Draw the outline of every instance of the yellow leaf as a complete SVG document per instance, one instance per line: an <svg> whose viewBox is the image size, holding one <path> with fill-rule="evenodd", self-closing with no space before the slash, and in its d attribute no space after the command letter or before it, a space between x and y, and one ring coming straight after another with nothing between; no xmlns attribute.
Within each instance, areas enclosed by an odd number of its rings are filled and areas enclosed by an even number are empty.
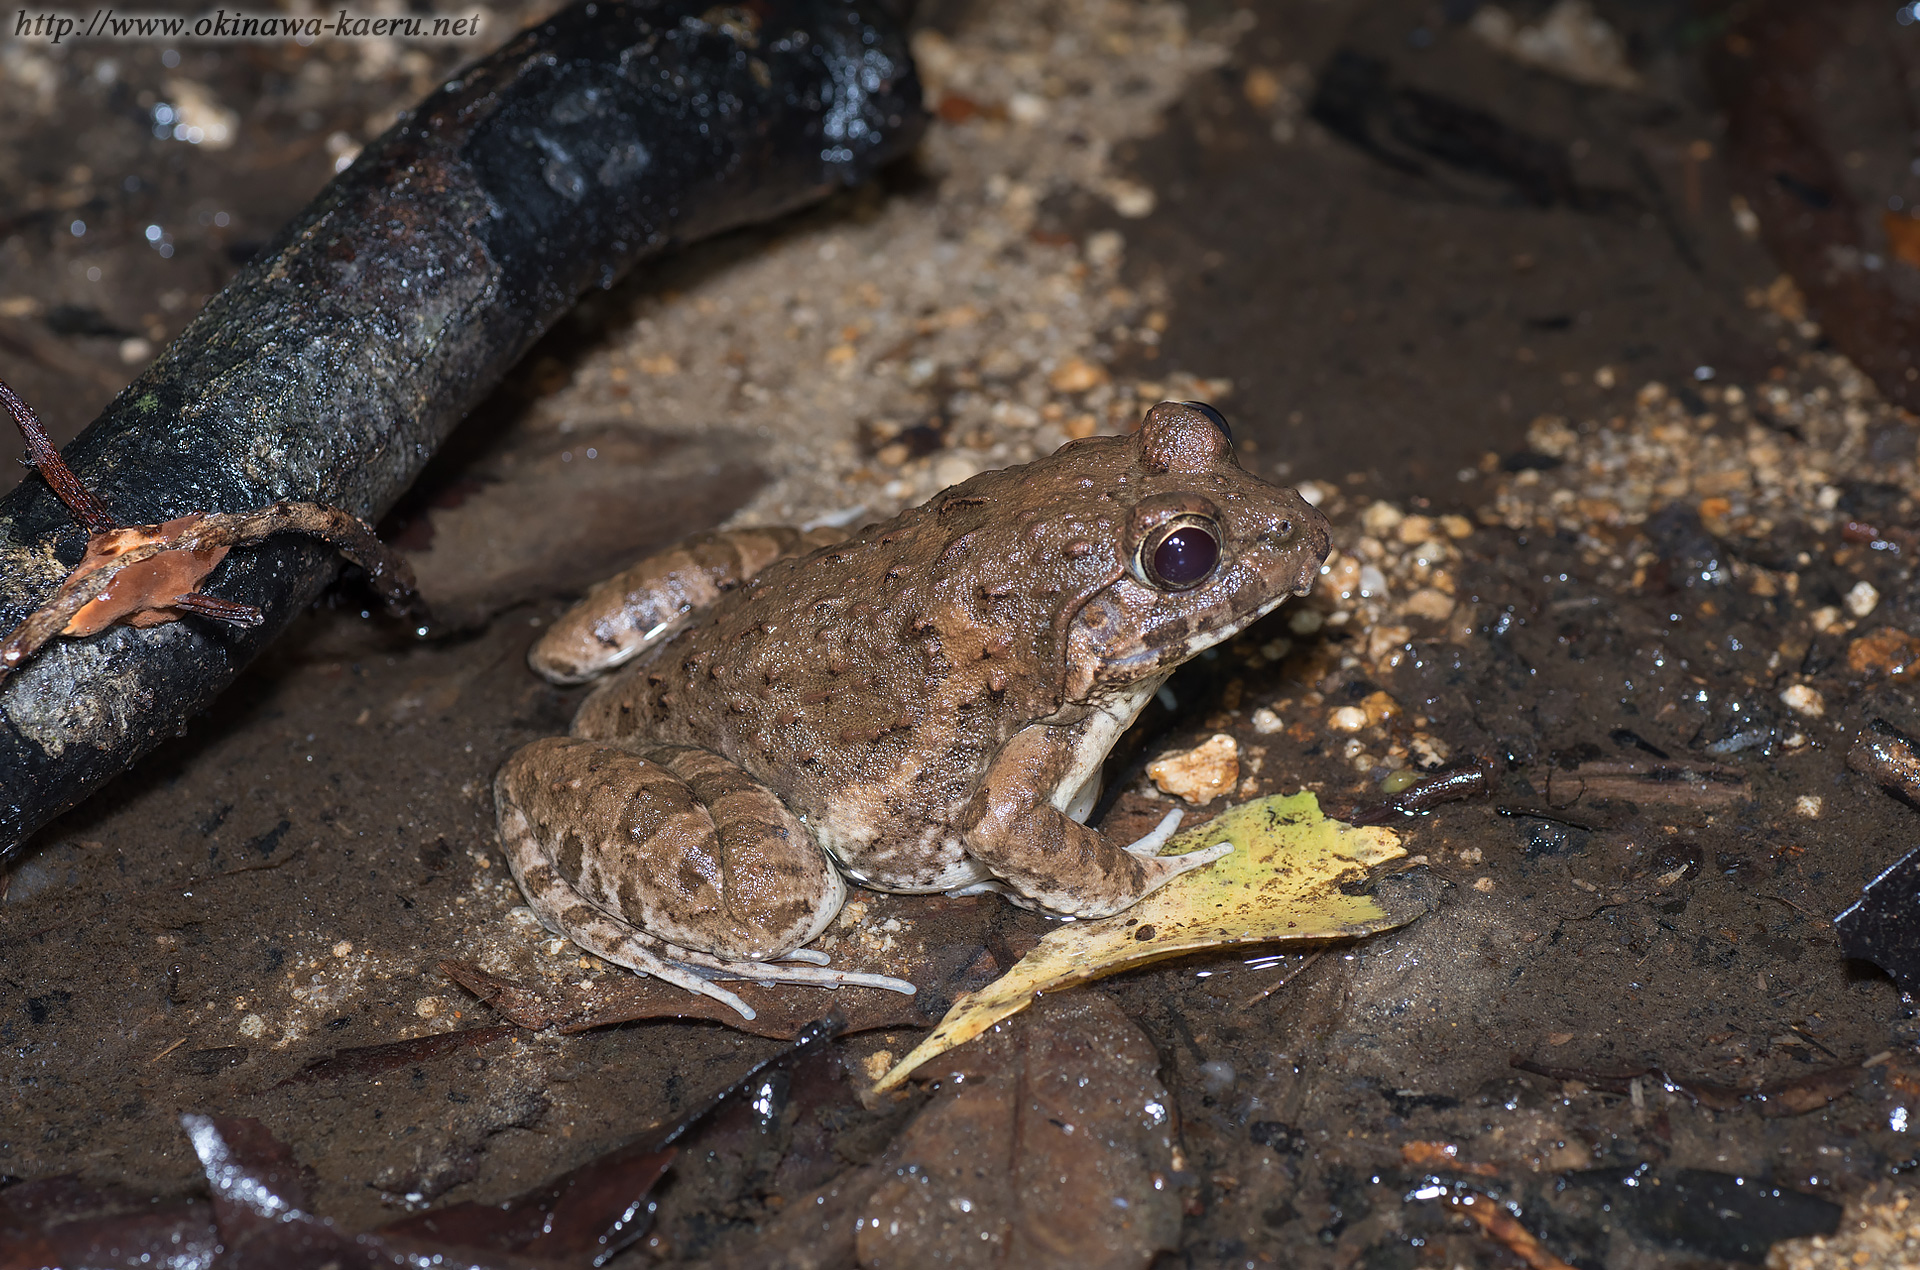
<svg viewBox="0 0 1920 1270"><path fill-rule="evenodd" d="M1176 836L1161 854L1182 854L1230 839L1236 849L1209 867L1185 874L1121 914L1103 920L1062 924L1001 978L977 992L961 996L930 1035L876 1084L878 1093L900 1086L919 1065L969 1040L1028 1006L1038 993L1057 990L1161 959L1197 950L1255 943L1318 941L1371 934L1406 923L1414 913L1391 915L1370 896L1347 896L1339 887L1378 865L1406 855L1394 832L1383 827L1357 828L1324 817L1312 792L1275 796L1234 807L1204 825Z"/></svg>

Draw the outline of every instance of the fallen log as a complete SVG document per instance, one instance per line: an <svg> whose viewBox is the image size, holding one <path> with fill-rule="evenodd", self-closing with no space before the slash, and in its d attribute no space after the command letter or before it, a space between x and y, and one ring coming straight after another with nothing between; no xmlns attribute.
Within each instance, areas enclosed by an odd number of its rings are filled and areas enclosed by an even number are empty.
<svg viewBox="0 0 1920 1270"><path fill-rule="evenodd" d="M579 295L680 244L788 211L862 178L912 146L925 120L898 13L880 0L768 0L734 9L683 0L603 0L571 6L445 83L371 146L253 260L63 454L76 476L124 524L161 524L192 513L243 512L286 500L324 504L373 521L400 496L444 437ZM0 861L39 827L184 726L333 579L339 560L325 544L285 535L232 551L205 585L221 598L260 609L261 623L241 628L196 618L51 642L0 686ZM10 630L48 599L81 557L87 534L38 476L0 499L0 630Z"/></svg>

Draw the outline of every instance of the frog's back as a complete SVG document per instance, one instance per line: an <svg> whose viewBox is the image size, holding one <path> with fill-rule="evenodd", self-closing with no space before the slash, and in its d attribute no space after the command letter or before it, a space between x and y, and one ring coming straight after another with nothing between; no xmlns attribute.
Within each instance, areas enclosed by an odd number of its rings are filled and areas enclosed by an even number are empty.
<svg viewBox="0 0 1920 1270"><path fill-rule="evenodd" d="M576 736L672 740L717 750L787 797L796 809L821 815L847 812L849 798L867 804L863 822L942 822L971 796L979 772L1012 731L1059 708L1067 613L1109 581L1120 564L1093 545L1112 541L1119 513L1094 490L1103 466L1126 466L1118 445L1111 456L1081 452L1070 480L1043 463L983 474L840 544L775 564L732 593L657 654L622 673L587 699L575 723Z"/></svg>

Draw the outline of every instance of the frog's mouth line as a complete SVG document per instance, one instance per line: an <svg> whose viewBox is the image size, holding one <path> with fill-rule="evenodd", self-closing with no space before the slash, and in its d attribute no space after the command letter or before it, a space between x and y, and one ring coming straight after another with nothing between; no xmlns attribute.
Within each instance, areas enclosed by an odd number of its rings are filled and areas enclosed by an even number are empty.
<svg viewBox="0 0 1920 1270"><path fill-rule="evenodd" d="M1204 639L1197 637L1188 641L1186 656L1191 657L1206 649L1228 641L1262 618L1266 616L1299 593L1292 591L1282 591L1250 612L1240 620L1207 633Z"/></svg>

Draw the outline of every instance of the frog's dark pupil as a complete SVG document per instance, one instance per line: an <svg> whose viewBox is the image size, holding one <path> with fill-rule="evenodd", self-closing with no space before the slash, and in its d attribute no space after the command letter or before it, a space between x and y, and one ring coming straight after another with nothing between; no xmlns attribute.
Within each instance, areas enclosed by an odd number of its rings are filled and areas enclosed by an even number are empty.
<svg viewBox="0 0 1920 1270"><path fill-rule="evenodd" d="M1152 562L1154 575L1169 586L1184 587L1197 583L1211 572L1218 558L1218 545L1216 539L1204 529L1194 525L1186 525L1169 534L1154 550Z"/></svg>

